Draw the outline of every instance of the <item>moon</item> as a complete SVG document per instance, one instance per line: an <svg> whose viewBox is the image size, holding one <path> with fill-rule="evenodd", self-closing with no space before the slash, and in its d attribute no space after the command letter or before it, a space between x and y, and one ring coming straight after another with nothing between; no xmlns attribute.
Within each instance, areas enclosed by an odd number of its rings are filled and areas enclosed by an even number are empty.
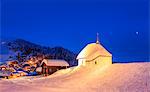
<svg viewBox="0 0 150 92"><path fill-rule="evenodd" d="M137 36L139 33L139 32L135 32Z"/></svg>

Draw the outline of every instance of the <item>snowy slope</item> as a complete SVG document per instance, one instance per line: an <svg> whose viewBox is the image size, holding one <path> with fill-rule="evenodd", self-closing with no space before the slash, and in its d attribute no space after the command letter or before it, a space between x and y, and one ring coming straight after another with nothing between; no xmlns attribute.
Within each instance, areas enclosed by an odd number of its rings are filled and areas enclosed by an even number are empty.
<svg viewBox="0 0 150 92"><path fill-rule="evenodd" d="M11 57L15 56L16 53L11 50L9 50L9 47L7 45L8 43L14 41L14 39L7 39L9 38L5 39L7 38L2 38L0 41L0 62L4 62L8 60L10 55L11 56L13 56Z"/></svg>
<svg viewBox="0 0 150 92"><path fill-rule="evenodd" d="M114 64L108 67L102 68L98 66L93 65L85 67L75 67L68 69L59 71L52 75L47 77L41 77L37 78L33 77L27 77L7 80L3 79L0 80L0 92L150 92L150 63L128 63L124 64Z"/></svg>

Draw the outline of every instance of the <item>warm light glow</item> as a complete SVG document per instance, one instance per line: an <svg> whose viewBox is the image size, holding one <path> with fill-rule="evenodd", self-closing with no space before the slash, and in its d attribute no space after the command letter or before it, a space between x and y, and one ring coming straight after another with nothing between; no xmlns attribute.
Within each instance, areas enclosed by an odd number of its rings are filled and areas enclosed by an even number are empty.
<svg viewBox="0 0 150 92"><path fill-rule="evenodd" d="M21 76L24 76L24 73L20 73Z"/></svg>
<svg viewBox="0 0 150 92"><path fill-rule="evenodd" d="M29 60L28 62L31 64L33 64L33 61Z"/></svg>

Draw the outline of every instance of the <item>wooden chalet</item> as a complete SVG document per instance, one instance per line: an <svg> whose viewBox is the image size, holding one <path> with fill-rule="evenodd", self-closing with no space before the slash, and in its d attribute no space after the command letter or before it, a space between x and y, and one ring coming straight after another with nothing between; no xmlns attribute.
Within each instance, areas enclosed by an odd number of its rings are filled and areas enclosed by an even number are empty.
<svg viewBox="0 0 150 92"><path fill-rule="evenodd" d="M42 70L41 73L44 74L51 74L57 71L57 70L64 69L70 66L69 65L67 62L68 61L62 60L56 60L48 59L44 59L41 63Z"/></svg>

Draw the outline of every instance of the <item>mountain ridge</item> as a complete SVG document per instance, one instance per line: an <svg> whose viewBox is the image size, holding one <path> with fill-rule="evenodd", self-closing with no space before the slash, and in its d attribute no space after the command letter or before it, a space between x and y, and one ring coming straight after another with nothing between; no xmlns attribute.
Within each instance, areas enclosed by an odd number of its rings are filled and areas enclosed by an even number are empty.
<svg viewBox="0 0 150 92"><path fill-rule="evenodd" d="M3 52L3 51L7 53L2 54L4 53L0 53L3 55L9 55L9 57L13 57L13 59L16 59L16 56L19 52L19 54L27 57L30 56L36 56L40 54L47 56L48 58L55 59L62 59L67 61L70 65L71 66L77 65L76 59L76 55L78 55L69 50L65 48L58 46L54 47L42 46L31 42L23 39L18 38L20 39L7 40L5 41L1 40L1 44L0 44L2 48L1 47L1 52ZM15 53L10 54L10 51L13 52ZM5 47L6 51L4 51L3 47L4 49ZM2 61L2 58L1 59Z"/></svg>

